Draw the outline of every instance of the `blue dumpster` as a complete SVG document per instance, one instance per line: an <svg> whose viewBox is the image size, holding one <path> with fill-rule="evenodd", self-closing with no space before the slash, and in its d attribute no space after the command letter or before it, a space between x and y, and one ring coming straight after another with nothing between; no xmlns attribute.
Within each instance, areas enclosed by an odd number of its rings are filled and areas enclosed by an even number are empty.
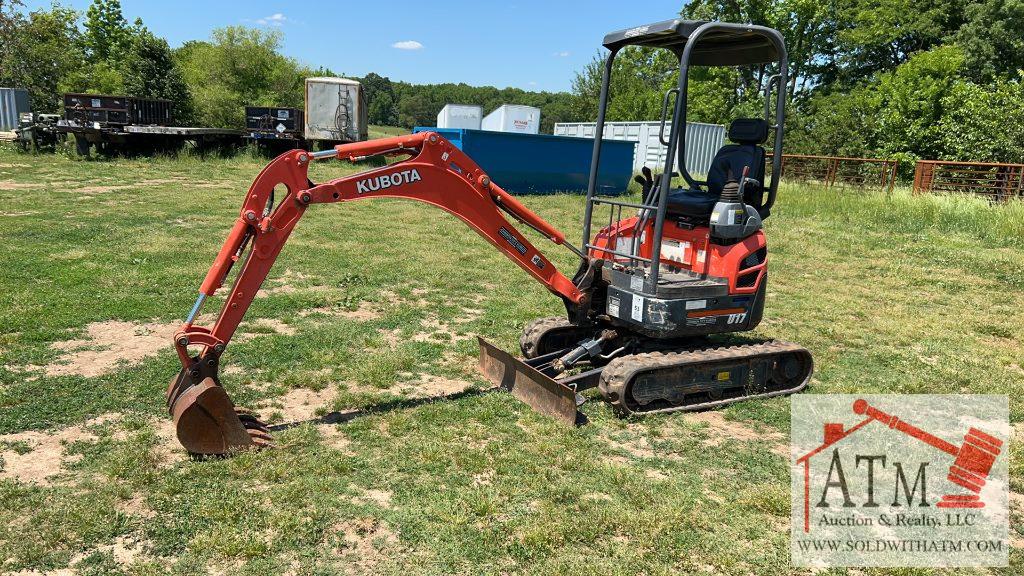
<svg viewBox="0 0 1024 576"><path fill-rule="evenodd" d="M564 192L587 192L593 147L593 139L561 136L509 133L467 129L416 127L414 133L432 131L442 135L471 158L500 186L511 193L522 194ZM601 195L617 195L625 192L632 174L635 142L603 140L596 192Z"/></svg>

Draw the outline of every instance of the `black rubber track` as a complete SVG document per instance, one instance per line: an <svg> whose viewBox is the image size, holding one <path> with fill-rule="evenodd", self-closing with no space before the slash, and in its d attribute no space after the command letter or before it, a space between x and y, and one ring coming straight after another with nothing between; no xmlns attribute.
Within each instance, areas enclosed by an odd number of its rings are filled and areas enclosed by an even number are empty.
<svg viewBox="0 0 1024 576"><path fill-rule="evenodd" d="M604 398L620 416L681 411L690 411L712 409L729 404L754 398L764 398L795 393L804 389L809 381L813 372L813 360L808 350L794 343L772 341L764 343L728 346L671 352L655 352L636 354L617 358L608 363L602 373L599 388ZM794 385L770 391L714 401L644 410L634 410L629 404L632 383L639 375L665 369L674 369L687 365L696 365L715 362L743 360L758 357L790 355L797 357L801 372L789 379Z"/></svg>

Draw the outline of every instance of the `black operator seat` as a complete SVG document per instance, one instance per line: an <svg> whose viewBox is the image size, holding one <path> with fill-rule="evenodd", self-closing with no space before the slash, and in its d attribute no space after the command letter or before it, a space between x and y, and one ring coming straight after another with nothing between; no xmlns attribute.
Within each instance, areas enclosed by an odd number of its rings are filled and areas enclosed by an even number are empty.
<svg viewBox="0 0 1024 576"><path fill-rule="evenodd" d="M765 162L765 151L761 146L767 139L769 126L765 120L756 118L735 119L729 126L728 139L735 143L725 145L717 152L710 166L705 190L698 187L673 189L669 193L667 200L667 212L672 215L686 216L696 219L708 219L721 194L723 188L729 178L739 181L742 176L744 167L750 167L748 177L762 183L761 188L752 184L747 186L744 192L744 202L760 209L762 203Z"/></svg>

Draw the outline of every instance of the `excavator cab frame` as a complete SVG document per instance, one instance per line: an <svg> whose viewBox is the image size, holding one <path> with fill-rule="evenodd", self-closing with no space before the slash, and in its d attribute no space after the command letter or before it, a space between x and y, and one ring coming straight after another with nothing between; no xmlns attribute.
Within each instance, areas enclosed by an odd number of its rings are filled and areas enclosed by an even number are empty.
<svg viewBox="0 0 1024 576"><path fill-rule="evenodd" d="M781 170L786 94L788 83L788 57L783 36L775 29L756 25L674 19L612 32L605 36L603 44L610 52L605 60L584 216L583 251L593 251L629 260L634 273L645 276L640 294L655 296L661 279L661 259L641 257L639 243L633 243L627 253L591 243L591 231L595 205L606 205L612 208L636 208L654 214L652 255L661 254L664 226L668 210L668 200L675 163L683 179L692 187L707 185L692 176L687 169L686 127L689 74L691 66L727 67L778 64L778 72L768 78L765 89L765 119L775 131L773 146L771 181L760 209L765 216L775 201ZM639 205L595 196L607 109L610 97L609 89L614 62L618 53L628 45L670 50L679 60L678 86L665 92L659 136L662 144L667 147L665 166L656 187L657 197L645 200ZM672 94L676 96L668 137L664 134L669 104ZM772 125L772 88L776 87L776 100Z"/></svg>

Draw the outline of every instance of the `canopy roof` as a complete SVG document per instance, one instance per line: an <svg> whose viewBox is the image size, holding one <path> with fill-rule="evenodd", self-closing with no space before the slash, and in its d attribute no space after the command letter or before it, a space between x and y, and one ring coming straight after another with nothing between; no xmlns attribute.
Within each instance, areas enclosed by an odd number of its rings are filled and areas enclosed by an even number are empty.
<svg viewBox="0 0 1024 576"><path fill-rule="evenodd" d="M777 31L759 26L736 24L718 23L727 29L712 29L702 34L691 52L690 64L708 66L731 66L777 62L780 58L779 51L772 39L773 34L781 39ZM674 19L608 33L602 44L611 51L630 45L665 48L680 54L691 35L701 26L709 22Z"/></svg>

